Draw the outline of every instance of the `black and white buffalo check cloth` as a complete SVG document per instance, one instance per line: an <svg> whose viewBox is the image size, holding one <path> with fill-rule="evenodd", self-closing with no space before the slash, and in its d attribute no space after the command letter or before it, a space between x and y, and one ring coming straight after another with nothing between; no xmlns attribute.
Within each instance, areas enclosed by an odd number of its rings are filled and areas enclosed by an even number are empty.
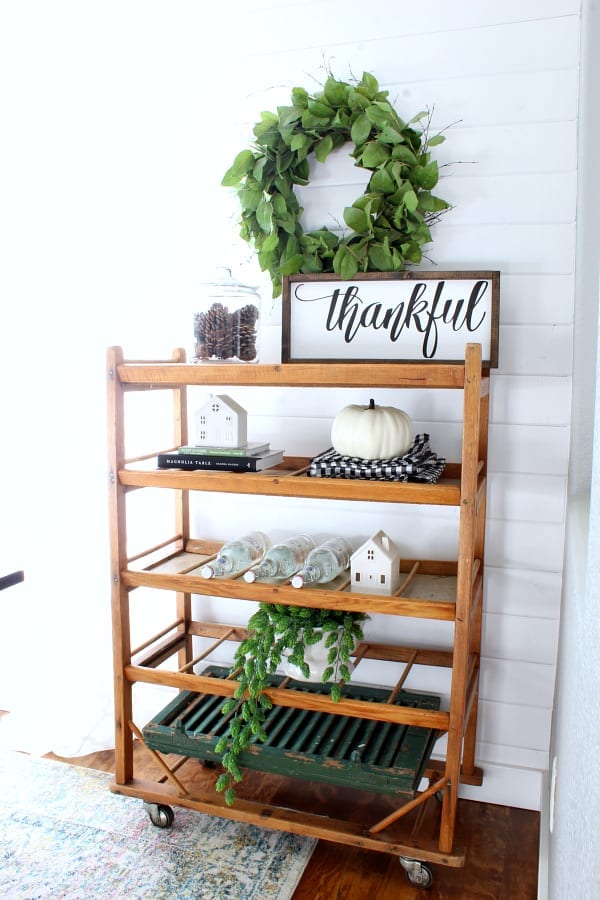
<svg viewBox="0 0 600 900"><path fill-rule="evenodd" d="M446 459L432 451L429 444L429 433L417 434L411 447L403 456L386 459L365 459L341 455L331 448L312 459L307 475L314 477L324 477L408 482L437 483L445 467Z"/></svg>

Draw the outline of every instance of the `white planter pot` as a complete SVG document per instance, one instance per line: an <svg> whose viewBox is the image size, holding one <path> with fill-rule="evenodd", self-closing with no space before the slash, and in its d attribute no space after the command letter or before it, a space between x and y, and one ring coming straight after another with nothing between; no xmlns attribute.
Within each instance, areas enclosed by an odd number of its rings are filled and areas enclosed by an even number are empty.
<svg viewBox="0 0 600 900"><path fill-rule="evenodd" d="M284 673L295 680L306 682L314 682L321 683L323 674L328 666L328 655L331 648L324 645L329 632L322 638L322 640L305 648L305 660L309 667L310 671L309 678L305 677L301 670L295 665L290 663L285 657L282 666ZM351 674L353 670L353 664L350 661L346 664Z"/></svg>

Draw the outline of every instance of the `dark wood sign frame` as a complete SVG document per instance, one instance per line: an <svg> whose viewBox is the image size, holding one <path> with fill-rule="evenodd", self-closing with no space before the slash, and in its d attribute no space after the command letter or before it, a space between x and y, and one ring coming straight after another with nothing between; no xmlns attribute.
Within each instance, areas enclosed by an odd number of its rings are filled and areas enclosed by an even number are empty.
<svg viewBox="0 0 600 900"><path fill-rule="evenodd" d="M336 274L292 275L283 277L282 336L282 363L364 363L383 362L456 363L464 360L464 346L475 341L483 345L483 368L496 368L498 363L499 299L500 271L460 271L380 272L361 273L346 281ZM452 287L459 292L452 297Z"/></svg>

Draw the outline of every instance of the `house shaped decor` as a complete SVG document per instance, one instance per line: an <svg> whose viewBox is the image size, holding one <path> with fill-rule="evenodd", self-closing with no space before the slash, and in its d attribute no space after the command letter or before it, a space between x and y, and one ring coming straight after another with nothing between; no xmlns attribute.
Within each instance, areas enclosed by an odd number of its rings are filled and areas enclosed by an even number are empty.
<svg viewBox="0 0 600 900"><path fill-rule="evenodd" d="M211 395L195 413L195 445L228 448L244 446L247 442L247 412L228 395Z"/></svg>
<svg viewBox="0 0 600 900"><path fill-rule="evenodd" d="M370 538L353 553L350 560L351 574L351 590L358 592L375 593L391 595L396 591L400 584L400 551L390 538L381 529Z"/></svg>

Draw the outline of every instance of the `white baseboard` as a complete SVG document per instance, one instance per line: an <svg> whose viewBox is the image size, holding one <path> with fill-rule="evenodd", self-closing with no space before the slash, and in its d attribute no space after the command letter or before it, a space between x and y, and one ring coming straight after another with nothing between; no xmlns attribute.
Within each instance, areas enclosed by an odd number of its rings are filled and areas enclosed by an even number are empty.
<svg viewBox="0 0 600 900"><path fill-rule="evenodd" d="M460 785L459 796L466 799L525 809L540 810L540 798L542 777L543 773L537 770L488 764L479 762L484 774L483 784L479 787L474 787L467 785Z"/></svg>
<svg viewBox="0 0 600 900"><path fill-rule="evenodd" d="M540 829L539 852L538 877L538 900L547 900L548 896L549 880L549 835L550 813L550 776L548 772L543 772L541 782L540 813Z"/></svg>

